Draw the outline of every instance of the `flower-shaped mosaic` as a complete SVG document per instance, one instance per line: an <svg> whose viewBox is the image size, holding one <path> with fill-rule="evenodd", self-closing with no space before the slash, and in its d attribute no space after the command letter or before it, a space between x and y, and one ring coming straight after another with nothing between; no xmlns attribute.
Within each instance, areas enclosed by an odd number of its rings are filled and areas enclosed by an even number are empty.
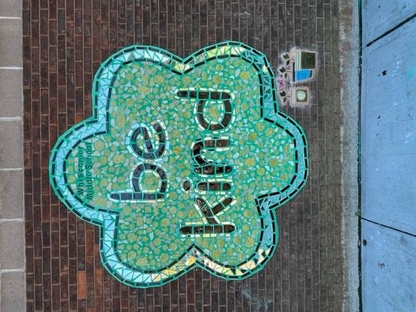
<svg viewBox="0 0 416 312"><path fill-rule="evenodd" d="M61 135L51 153L50 167L50 180L55 193L66 206L79 217L100 227L100 252L103 265L118 281L133 287L150 287L159 286L179 277L195 267L199 267L219 277L227 279L242 279L259 271L273 255L278 241L278 226L274 210L297 194L306 181L308 173L307 142L301 127L291 118L279 111L274 75L265 56L249 46L236 42L225 42L202 49L184 60L162 49L149 46L130 46L114 54L102 64L95 76L93 87L93 116L74 126Z"/></svg>

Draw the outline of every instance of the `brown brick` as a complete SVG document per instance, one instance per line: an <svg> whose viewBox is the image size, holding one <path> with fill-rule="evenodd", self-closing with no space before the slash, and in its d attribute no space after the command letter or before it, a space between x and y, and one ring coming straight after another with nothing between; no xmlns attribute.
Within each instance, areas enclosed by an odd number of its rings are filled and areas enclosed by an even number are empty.
<svg viewBox="0 0 416 312"><path fill-rule="evenodd" d="M78 291L77 293L78 299L85 299L87 290L86 289L87 285L86 284L86 275L85 271L78 271L77 276L77 287Z"/></svg>
<svg viewBox="0 0 416 312"><path fill-rule="evenodd" d="M268 302L268 310L287 311L320 311L340 309L340 294L335 292L334 283L340 283L340 229L339 150L339 104L331 86L336 86L338 69L337 30L336 2L325 1L284 0L280 1L215 1L211 0L151 1L27 1L23 2L23 50L25 183L26 253L28 267L27 310L80 311L146 311L152 307L154 311L256 311L264 308L260 303ZM249 279L241 282L224 282L198 269L165 287L146 290L134 290L121 285L103 270L99 254L99 237L97 228L76 219L50 192L47 168L50 150L57 138L73 124L91 116L91 90L93 77L101 62L112 53L128 44L155 44L183 56L202 46L228 39L240 40L261 50L267 55L275 70L279 64L279 55L295 45L317 50L319 59L318 79L309 85L315 96L315 103L303 110L286 107L281 108L302 123L310 142L311 168L310 182L299 197L278 211L280 231L280 242L276 253L263 271ZM328 100L332 103L330 108L324 108Z"/></svg>

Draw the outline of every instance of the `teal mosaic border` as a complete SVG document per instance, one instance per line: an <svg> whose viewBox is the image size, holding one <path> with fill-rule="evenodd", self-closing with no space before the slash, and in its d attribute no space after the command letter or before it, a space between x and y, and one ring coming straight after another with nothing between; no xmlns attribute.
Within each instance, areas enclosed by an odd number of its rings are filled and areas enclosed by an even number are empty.
<svg viewBox="0 0 416 312"><path fill-rule="evenodd" d="M273 209L277 208L295 196L305 184L308 176L308 161L307 140L301 127L290 117L279 111L275 77L265 56L253 48L238 42L224 42L201 49L185 59L180 58L165 50L150 46L132 46L124 48L103 62L95 76L93 84L93 116L74 126L59 137L51 153L49 168L51 185L58 198L74 213L82 219L100 227L100 251L102 263L115 278L126 285L143 288L163 285L184 274L195 267L199 267L219 277L227 279L242 279L254 274L264 267L275 251L278 240L278 224ZM180 76L184 76L210 61L220 59L239 59L251 65L257 73L260 89L260 101L259 106L261 119L270 123L281 129L293 142L293 148L295 173L286 187L276 192L256 196L257 212L261 221L261 231L255 252L239 264L228 265L215 259L195 244L190 245L176 261L160 268L151 270L132 265L121 259L117 249L118 233L120 229L120 213L107 208L97 207L79 197L69 185L68 176L68 160L73 150L92 138L108 133L111 126L108 112L117 73L124 67L132 63L154 64Z"/></svg>

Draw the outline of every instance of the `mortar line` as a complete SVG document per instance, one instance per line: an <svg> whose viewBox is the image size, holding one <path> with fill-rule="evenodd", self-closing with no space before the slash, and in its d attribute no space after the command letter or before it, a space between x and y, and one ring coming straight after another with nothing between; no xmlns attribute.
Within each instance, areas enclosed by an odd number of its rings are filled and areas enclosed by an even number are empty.
<svg viewBox="0 0 416 312"><path fill-rule="evenodd" d="M0 21L1 19L8 20L20 20L23 18L19 17L12 17L4 16L0 16Z"/></svg>
<svg viewBox="0 0 416 312"><path fill-rule="evenodd" d="M398 29L402 26L406 24L416 17L416 13L415 13L398 24L384 33L378 37L374 39L366 44L365 48L367 48L376 42L385 37L391 33Z"/></svg>
<svg viewBox="0 0 416 312"><path fill-rule="evenodd" d="M23 67L17 66L0 66L0 70L23 70Z"/></svg>
<svg viewBox="0 0 416 312"><path fill-rule="evenodd" d="M14 117L0 117L0 122L3 121L7 122L8 121L21 121L22 119L22 117L18 116Z"/></svg>
<svg viewBox="0 0 416 312"><path fill-rule="evenodd" d="M21 168L0 168L0 172L16 171L20 171L24 169L23 167Z"/></svg>
<svg viewBox="0 0 416 312"><path fill-rule="evenodd" d="M23 222L24 220L24 218L15 218L11 219L1 218L0 221L0 223L11 222Z"/></svg>
<svg viewBox="0 0 416 312"><path fill-rule="evenodd" d="M23 269L0 269L0 274L7 273L24 273L25 271L24 267Z"/></svg>
<svg viewBox="0 0 416 312"><path fill-rule="evenodd" d="M416 234L402 230L401 230L397 228L380 223L376 221L375 221L362 217L361 219L363 222L363 220L373 224L375 224L388 229L404 234L411 236L416 238Z"/></svg>

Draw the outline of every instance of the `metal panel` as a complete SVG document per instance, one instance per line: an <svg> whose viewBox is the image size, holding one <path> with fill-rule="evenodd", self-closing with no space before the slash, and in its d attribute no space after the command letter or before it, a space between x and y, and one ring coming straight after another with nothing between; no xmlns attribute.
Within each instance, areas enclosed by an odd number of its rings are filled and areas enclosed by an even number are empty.
<svg viewBox="0 0 416 312"><path fill-rule="evenodd" d="M397 25L411 16L416 12L416 1L412 0L402 0L400 1L363 1L362 14L363 26L363 43L364 45L380 36L384 33Z"/></svg>
<svg viewBox="0 0 416 312"><path fill-rule="evenodd" d="M415 311L416 303L416 262L416 237L383 227L366 221L362 221L362 241L364 246L362 246L362 281L363 303L363 311L367 312L394 311Z"/></svg>
<svg viewBox="0 0 416 312"><path fill-rule="evenodd" d="M362 213L363 217L407 232L416 233L416 163L415 159L416 151L416 27L416 20L414 20L363 50L363 59L362 125Z"/></svg>

